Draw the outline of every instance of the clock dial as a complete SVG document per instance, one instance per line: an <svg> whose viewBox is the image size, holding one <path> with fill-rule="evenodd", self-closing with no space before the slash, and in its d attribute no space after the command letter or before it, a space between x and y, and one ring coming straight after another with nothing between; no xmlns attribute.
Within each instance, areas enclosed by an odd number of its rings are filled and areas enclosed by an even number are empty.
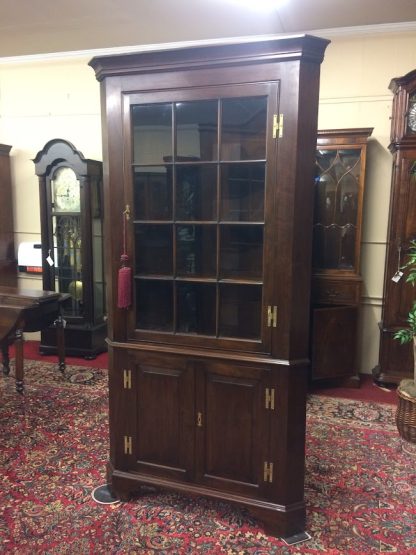
<svg viewBox="0 0 416 555"><path fill-rule="evenodd" d="M416 132L416 98L415 100L410 106L408 111L407 122L408 127L412 132Z"/></svg>
<svg viewBox="0 0 416 555"><path fill-rule="evenodd" d="M64 167L58 169L52 182L53 200L55 212L80 212L80 184L74 171L68 167Z"/></svg>

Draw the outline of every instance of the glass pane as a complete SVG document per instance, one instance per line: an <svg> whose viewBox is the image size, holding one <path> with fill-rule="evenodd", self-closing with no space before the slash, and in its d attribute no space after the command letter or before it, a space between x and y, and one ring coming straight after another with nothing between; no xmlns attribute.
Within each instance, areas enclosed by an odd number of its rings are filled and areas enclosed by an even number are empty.
<svg viewBox="0 0 416 555"><path fill-rule="evenodd" d="M93 266L92 268L93 276L94 320L102 319L105 313L104 264L104 257L102 207L102 192L100 180L90 181L91 193L92 234L92 243L93 255L92 260Z"/></svg>
<svg viewBox="0 0 416 555"><path fill-rule="evenodd" d="M133 137L133 162L136 164L150 164L155 165L164 163L165 157L172 157L172 104L152 104L150 105L135 105L132 109Z"/></svg>
<svg viewBox="0 0 416 555"><path fill-rule="evenodd" d="M182 225L177 227L176 236L177 243L176 247L177 257L177 275L212 277L216 277L216 226L212 225Z"/></svg>
<svg viewBox="0 0 416 555"><path fill-rule="evenodd" d="M325 173L315 179L315 191L314 214L314 219L316 224L329 225L334 222L334 207L336 204L336 183L332 176L326 173Z"/></svg>
<svg viewBox="0 0 416 555"><path fill-rule="evenodd" d="M81 221L80 216L68 215L57 215L52 217L54 250L53 254L55 273L55 290L64 293L68 293L72 296L71 303L66 303L63 307L63 312L67 315L82 316L84 312L82 264L81 251L82 240L81 235Z"/></svg>
<svg viewBox="0 0 416 555"><path fill-rule="evenodd" d="M93 237L92 242L94 256L92 260L93 267L94 297L94 314L95 318L101 318L104 314L104 299L103 295L104 287L104 277L103 254L103 241L102 237Z"/></svg>
<svg viewBox="0 0 416 555"><path fill-rule="evenodd" d="M190 333L208 335L215 335L216 327L216 284L191 283L187 282L185 283L178 283L177 292L178 331L182 333Z"/></svg>
<svg viewBox="0 0 416 555"><path fill-rule="evenodd" d="M167 169L166 166L156 166L152 167L134 167L134 218L138 220L172 220L172 175L171 168Z"/></svg>
<svg viewBox="0 0 416 555"><path fill-rule="evenodd" d="M341 254L339 262L338 267L342 269L350 269L354 267L355 257L355 247L356 227L351 225L346 225L342 230L341 250Z"/></svg>
<svg viewBox="0 0 416 555"><path fill-rule="evenodd" d="M162 331L173 331L173 285L171 281L143 280L141 279L136 281L136 315L138 328Z"/></svg>
<svg viewBox="0 0 416 555"><path fill-rule="evenodd" d="M262 286L246 285L238 285L220 284L220 312L219 335L225 337L232 337L252 339L256 339L260 338L261 332L261 310L262 290Z"/></svg>
<svg viewBox="0 0 416 555"><path fill-rule="evenodd" d="M218 159L217 150L217 137L218 101L209 101L180 102L175 104L176 112L176 127L177 143L176 147L177 155L177 159L181 160L184 157L202 161Z"/></svg>
<svg viewBox="0 0 416 555"><path fill-rule="evenodd" d="M244 98L226 99L222 101L222 119L221 142L221 160L253 160L266 158L266 134L267 100L265 97L256 97L252 98Z"/></svg>
<svg viewBox="0 0 416 555"><path fill-rule="evenodd" d="M317 152L317 174L315 182L314 231L313 266L317 268L336 269L334 268L350 269L354 268L355 260L355 240L358 212L358 201L360 169L360 150L353 149L326 150L322 149Z"/></svg>
<svg viewBox="0 0 416 555"><path fill-rule="evenodd" d="M142 225L136 225L135 251L136 265L136 272L140 274L167 275L173 275L172 244L172 227L169 225L158 225L144 224Z"/></svg>
<svg viewBox="0 0 416 555"><path fill-rule="evenodd" d="M250 226L238 225L225 225L221 227L220 236L221 249L220 256L220 277L225 278L256 279L262 279L263 271L263 227L255 225Z"/></svg>
<svg viewBox="0 0 416 555"><path fill-rule="evenodd" d="M80 212L80 183L74 171L68 167L60 167L55 173L54 178L51 182L52 188L52 196L53 210L56 212Z"/></svg>
<svg viewBox="0 0 416 555"><path fill-rule="evenodd" d="M339 152L339 165L338 169L339 175L339 192L337 221L341 225L349 224L352 225L357 225L357 218L359 183L360 161L360 153L356 151L346 151L344 150Z"/></svg>
<svg viewBox="0 0 416 555"><path fill-rule="evenodd" d="M105 294L104 283L100 283L96 282L94 285L94 313L96 319L100 319L104 317L105 313Z"/></svg>
<svg viewBox="0 0 416 555"><path fill-rule="evenodd" d="M182 220L189 221L198 220L211 221L217 219L217 202L216 193L217 171L215 165L176 165L176 220Z"/></svg>
<svg viewBox="0 0 416 555"><path fill-rule="evenodd" d="M224 164L221 168L221 220L230 221L253 221L264 222L264 216L265 173L265 163L257 164Z"/></svg>

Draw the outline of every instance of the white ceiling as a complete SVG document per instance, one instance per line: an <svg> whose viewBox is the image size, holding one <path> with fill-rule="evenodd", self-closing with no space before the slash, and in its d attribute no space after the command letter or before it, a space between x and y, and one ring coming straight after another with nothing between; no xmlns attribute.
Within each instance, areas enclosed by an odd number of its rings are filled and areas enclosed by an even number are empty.
<svg viewBox="0 0 416 555"><path fill-rule="evenodd" d="M236 37L305 32L317 30L409 22L416 22L416 0L289 0L279 10L264 12L238 5L238 0L0 0L0 58L26 55L132 46ZM252 0L255 7L259 0Z"/></svg>

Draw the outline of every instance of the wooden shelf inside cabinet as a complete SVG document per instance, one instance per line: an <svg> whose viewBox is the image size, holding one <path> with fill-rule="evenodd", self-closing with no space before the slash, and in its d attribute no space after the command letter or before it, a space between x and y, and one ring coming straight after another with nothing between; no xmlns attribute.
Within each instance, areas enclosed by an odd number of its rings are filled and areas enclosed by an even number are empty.
<svg viewBox="0 0 416 555"><path fill-rule="evenodd" d="M108 261L113 261L108 272L109 316L110 459L107 476L113 492L125 500L146 484L241 504L262 520L268 534L289 537L305 530L304 452L308 351L309 312L311 231L304 223L312 221L313 190L307 185L313 181L320 64L328 41L314 37L300 36L285 39L181 49L93 59L90 63L102 85L103 150L106 166L105 200ZM122 216L127 204L133 213L125 228L127 249L132 271L132 304L127 310L117 308L118 261L124 234ZM277 133L275 122L283 123Z"/></svg>
<svg viewBox="0 0 416 555"><path fill-rule="evenodd" d="M313 383L341 383L348 386L355 387L359 386L356 355L357 329L361 290L360 257L363 201L365 180L366 154L368 139L373 131L370 127L360 129L342 129L318 131L316 155L316 169L314 193L313 265L311 298L312 302L311 371L311 379Z"/></svg>

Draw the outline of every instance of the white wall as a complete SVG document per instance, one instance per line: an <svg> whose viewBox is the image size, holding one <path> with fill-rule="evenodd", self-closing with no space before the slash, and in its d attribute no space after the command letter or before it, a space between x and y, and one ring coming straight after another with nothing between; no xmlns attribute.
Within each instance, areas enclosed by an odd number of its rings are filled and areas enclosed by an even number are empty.
<svg viewBox="0 0 416 555"><path fill-rule="evenodd" d="M333 39L327 50L321 73L320 101L318 129L369 127L375 127L368 145L366 183L364 206L361 260L361 272L364 280L362 301L359 363L361 372L369 374L378 361L379 335L378 323L381 319L385 255L392 165L392 157L387 148L389 143L392 94L388 87L392 78L401 76L416 68L416 33L408 33L350 37Z"/></svg>
<svg viewBox="0 0 416 555"><path fill-rule="evenodd" d="M14 185L14 219L16 251L21 241L40 241L40 221L38 181L32 160L49 139L60 138L68 140L88 158L102 160L99 86L87 58L31 63L0 64L0 142L11 145L12 178ZM20 276L28 287L39 287L40 278L28 276L24 278Z"/></svg>
<svg viewBox="0 0 416 555"><path fill-rule="evenodd" d="M341 128L374 127L368 150L362 246L363 303L360 339L360 371L367 373L378 363L379 325L381 310L391 171L391 156L388 150L392 96L388 88L391 78L403 75L416 68L416 35L411 32L398 34L391 33L332 38L322 66L318 128L322 129ZM32 160L47 141L53 138L62 138L70 141L88 158L102 160L99 86L93 71L88 65L89 57L75 57L24 63L0 63L0 143L12 145L12 173L14 188L15 243L40 240L38 183ZM23 283L30 287L40 287L39 278L21 277Z"/></svg>

